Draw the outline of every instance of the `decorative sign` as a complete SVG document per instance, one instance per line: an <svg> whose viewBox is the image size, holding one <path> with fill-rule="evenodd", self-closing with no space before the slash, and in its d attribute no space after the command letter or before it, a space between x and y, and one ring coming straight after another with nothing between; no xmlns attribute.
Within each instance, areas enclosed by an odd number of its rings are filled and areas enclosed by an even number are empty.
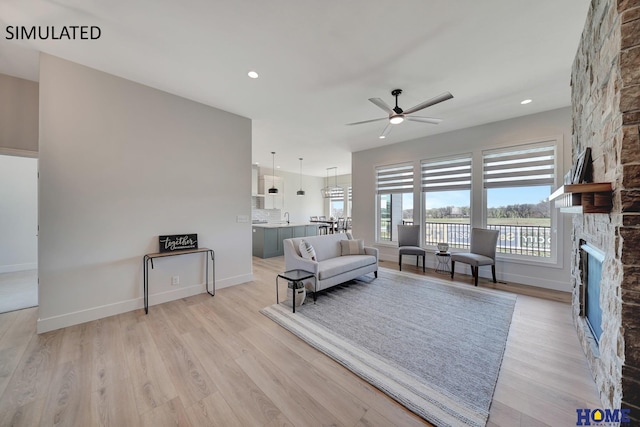
<svg viewBox="0 0 640 427"><path fill-rule="evenodd" d="M175 235L159 236L159 253L168 252L181 250L198 249L197 234L183 234L181 235Z"/></svg>

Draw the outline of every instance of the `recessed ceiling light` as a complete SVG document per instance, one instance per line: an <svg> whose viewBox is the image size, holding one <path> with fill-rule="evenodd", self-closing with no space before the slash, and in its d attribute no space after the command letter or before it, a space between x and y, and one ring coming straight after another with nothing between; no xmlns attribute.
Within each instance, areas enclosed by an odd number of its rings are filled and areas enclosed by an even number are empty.
<svg viewBox="0 0 640 427"><path fill-rule="evenodd" d="M526 99L522 101L521 102L522 106L523 105L531 103L533 101L530 99Z"/></svg>
<svg viewBox="0 0 640 427"><path fill-rule="evenodd" d="M380 139L384 139L387 137L384 135L380 135L379 137Z"/></svg>
<svg viewBox="0 0 640 427"><path fill-rule="evenodd" d="M255 79L259 77L258 73L254 71L249 71L248 74L249 77Z"/></svg>

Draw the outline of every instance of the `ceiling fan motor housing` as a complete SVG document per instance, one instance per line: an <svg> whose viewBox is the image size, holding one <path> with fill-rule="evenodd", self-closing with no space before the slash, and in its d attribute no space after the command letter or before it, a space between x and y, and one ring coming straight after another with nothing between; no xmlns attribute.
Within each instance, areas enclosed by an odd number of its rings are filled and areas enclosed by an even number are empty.
<svg viewBox="0 0 640 427"><path fill-rule="evenodd" d="M395 97L396 101L396 104L393 110L398 115L403 113L403 111L398 105L398 96L402 93L402 89L395 89L390 93Z"/></svg>

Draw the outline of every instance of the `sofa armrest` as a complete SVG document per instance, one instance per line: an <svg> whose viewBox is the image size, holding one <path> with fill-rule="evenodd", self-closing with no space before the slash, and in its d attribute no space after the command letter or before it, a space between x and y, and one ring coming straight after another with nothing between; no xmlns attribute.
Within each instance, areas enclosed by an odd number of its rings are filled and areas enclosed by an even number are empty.
<svg viewBox="0 0 640 427"><path fill-rule="evenodd" d="M297 269L308 271L315 274L317 276L319 268L318 262L303 258L299 256L295 256L293 257L287 258L285 267L287 271Z"/></svg>
<svg viewBox="0 0 640 427"><path fill-rule="evenodd" d="M314 273L317 277L319 268L318 267L318 262L304 258L298 254L291 240L286 238L283 242L284 246L285 268L287 271L297 269L308 271Z"/></svg>
<svg viewBox="0 0 640 427"><path fill-rule="evenodd" d="M378 248L370 247L364 247L365 254L367 255L371 255L375 256L377 262L379 259L378 252Z"/></svg>

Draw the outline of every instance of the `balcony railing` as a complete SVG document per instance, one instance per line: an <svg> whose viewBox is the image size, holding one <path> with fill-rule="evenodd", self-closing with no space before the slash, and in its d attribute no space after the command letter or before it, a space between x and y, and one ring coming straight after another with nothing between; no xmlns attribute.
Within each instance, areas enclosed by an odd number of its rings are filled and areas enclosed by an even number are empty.
<svg viewBox="0 0 640 427"><path fill-rule="evenodd" d="M486 228L500 231L496 250L501 253L541 257L551 257L551 227L534 225L511 225L491 224ZM435 245L440 242L447 242L451 248L469 248L471 228L470 224L426 222L425 227L425 245Z"/></svg>
<svg viewBox="0 0 640 427"><path fill-rule="evenodd" d="M500 231L496 250L500 253L540 257L551 257L551 227L534 225L513 225L491 224L486 228ZM430 222L425 222L424 227L425 246L435 246L439 243L444 242L448 243L450 248L469 249L471 228L470 224ZM392 241L392 224L388 221L381 221L380 241Z"/></svg>

